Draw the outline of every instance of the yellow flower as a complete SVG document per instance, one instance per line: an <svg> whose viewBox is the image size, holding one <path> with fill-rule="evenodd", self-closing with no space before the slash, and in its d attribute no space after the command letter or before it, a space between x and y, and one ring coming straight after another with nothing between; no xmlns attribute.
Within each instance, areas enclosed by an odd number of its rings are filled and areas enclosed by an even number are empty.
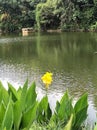
<svg viewBox="0 0 97 130"><path fill-rule="evenodd" d="M41 78L43 82L45 85L46 89L48 89L50 84L51 84L53 80L52 81L52 76L53 74L49 72L47 72L41 77L43 78Z"/></svg>

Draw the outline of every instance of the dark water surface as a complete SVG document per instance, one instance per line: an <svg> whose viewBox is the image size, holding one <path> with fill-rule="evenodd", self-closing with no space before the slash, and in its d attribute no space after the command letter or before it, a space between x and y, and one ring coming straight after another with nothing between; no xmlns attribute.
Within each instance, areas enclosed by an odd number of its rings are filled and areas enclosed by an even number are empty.
<svg viewBox="0 0 97 130"><path fill-rule="evenodd" d="M24 36L1 36L0 39L0 79L5 86L6 88L7 86L7 82L9 82L15 86L16 87L20 85L23 85L27 78L29 79L29 84L30 84L34 81L36 81L37 88L38 98L40 98L45 94L45 90L43 85L41 81L41 76L47 71L49 71L53 73L53 83L50 87L48 92L49 100L51 104L51 107L55 105L56 100L60 100L60 98L68 88L70 95L75 98L73 99L76 101L78 97L82 95L85 92L87 92L89 96L88 98L89 102L89 107L88 111L89 115L89 119L88 120L93 123L96 119L97 103L97 49L97 33L71 33L67 32L69 33L53 33L49 34L45 33L40 34L38 33L23 37Z"/></svg>

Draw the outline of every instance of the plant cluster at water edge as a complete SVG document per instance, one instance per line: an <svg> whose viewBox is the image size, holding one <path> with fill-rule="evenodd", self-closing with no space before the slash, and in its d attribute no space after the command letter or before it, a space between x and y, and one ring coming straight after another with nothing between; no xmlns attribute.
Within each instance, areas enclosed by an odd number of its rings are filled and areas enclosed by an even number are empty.
<svg viewBox="0 0 97 130"><path fill-rule="evenodd" d="M36 85L34 81L31 85L30 87L28 84L28 79L23 86L18 88L18 90L14 89L16 88L9 83L8 84L8 90L6 90L2 84L1 82L0 85L0 130L26 130L45 129L52 130L50 129L57 130L62 130L60 129L67 130L82 130L83 124L86 118L87 118L87 114L88 102L87 95L86 93L81 96L75 104L73 107L73 101L71 97L69 96L68 91L65 92L61 99L61 100L56 102L56 106L53 114L52 111L50 107L50 103L48 101L48 97L47 93L40 101L37 100ZM48 87L52 82L52 73L47 72L42 78L43 82L44 83L46 87L46 91L47 91L49 87Z"/></svg>

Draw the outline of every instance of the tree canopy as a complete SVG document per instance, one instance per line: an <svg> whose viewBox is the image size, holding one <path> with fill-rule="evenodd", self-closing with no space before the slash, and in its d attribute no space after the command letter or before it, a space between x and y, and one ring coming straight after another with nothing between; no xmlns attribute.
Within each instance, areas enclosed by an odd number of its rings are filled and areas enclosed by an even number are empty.
<svg viewBox="0 0 97 130"><path fill-rule="evenodd" d="M77 30L81 29L84 30L88 30L92 29L93 30L97 30L97 0L0 0L0 28L5 31L9 32L13 32L19 30L24 27L32 27L39 30L42 29L42 30L53 29L72 30Z"/></svg>

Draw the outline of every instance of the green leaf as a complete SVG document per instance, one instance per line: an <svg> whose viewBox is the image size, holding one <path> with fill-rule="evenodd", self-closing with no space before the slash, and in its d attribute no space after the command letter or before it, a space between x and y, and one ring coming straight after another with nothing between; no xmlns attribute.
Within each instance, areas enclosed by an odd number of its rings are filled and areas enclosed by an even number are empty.
<svg viewBox="0 0 97 130"><path fill-rule="evenodd" d="M15 130L18 130L19 128L22 116L22 113L21 104L20 100L19 100L15 102L14 105L13 109L14 111L14 124Z"/></svg>
<svg viewBox="0 0 97 130"><path fill-rule="evenodd" d="M19 98L14 104L14 125L16 130L18 130L19 129L22 117L22 113L24 112L25 108L26 95L28 86L28 80L27 80L24 85L22 89L20 100Z"/></svg>
<svg viewBox="0 0 97 130"><path fill-rule="evenodd" d="M24 110L26 108L24 107L25 105L26 98L28 85L28 80L27 80L24 85L22 91L20 100L21 104L19 105L21 105L21 109Z"/></svg>
<svg viewBox="0 0 97 130"><path fill-rule="evenodd" d="M3 101L2 102L0 105L0 124L1 126L5 113L6 109Z"/></svg>
<svg viewBox="0 0 97 130"><path fill-rule="evenodd" d="M6 130L6 127L3 129Z"/></svg>
<svg viewBox="0 0 97 130"><path fill-rule="evenodd" d="M55 113L56 112L57 114L60 107L60 102L58 101L57 100L56 105L55 111L56 109Z"/></svg>
<svg viewBox="0 0 97 130"><path fill-rule="evenodd" d="M36 114L37 110L38 103L37 101L34 105L33 104L31 108L30 106L30 109L23 114L22 121L22 126L23 128L27 128L31 127L32 124L35 119L36 119L37 113Z"/></svg>
<svg viewBox="0 0 97 130"><path fill-rule="evenodd" d="M26 101L25 107L27 108L24 108L28 110L31 106L32 108L32 104L33 106L36 101L36 99L37 95L35 89L36 88L35 81L29 88L27 92Z"/></svg>
<svg viewBox="0 0 97 130"><path fill-rule="evenodd" d="M78 112L75 116L75 123L73 129L77 129L81 127L81 125L85 120L87 117L87 108L88 106L84 108Z"/></svg>
<svg viewBox="0 0 97 130"><path fill-rule="evenodd" d="M97 130L97 123L94 128L94 130Z"/></svg>
<svg viewBox="0 0 97 130"><path fill-rule="evenodd" d="M2 89L0 87L0 105L2 103L3 97Z"/></svg>
<svg viewBox="0 0 97 130"><path fill-rule="evenodd" d="M13 120L13 110L12 101L10 97L9 102L6 109L3 120L2 125L2 129L6 129L5 128L8 130L12 130Z"/></svg>
<svg viewBox="0 0 97 130"><path fill-rule="evenodd" d="M65 130L72 130L72 123L73 119L73 115L72 113L70 119L64 129Z"/></svg>
<svg viewBox="0 0 97 130"><path fill-rule="evenodd" d="M62 121L66 121L66 123L69 119L72 113L74 112L73 109L71 100L68 95L68 91L66 91L62 98L60 102L60 106L58 112L58 118Z"/></svg>
<svg viewBox="0 0 97 130"><path fill-rule="evenodd" d="M18 100L18 95L16 90L9 82L8 85L9 89L8 90L9 94L12 94L12 99L14 102Z"/></svg>
<svg viewBox="0 0 97 130"><path fill-rule="evenodd" d="M9 95L7 91L4 87L0 81L0 89L1 97L4 102L4 103L7 107L9 100ZM0 98L0 100L1 100L1 99Z"/></svg>
<svg viewBox="0 0 97 130"><path fill-rule="evenodd" d="M74 109L75 111L75 122L73 127L74 129L78 129L81 125L83 122L83 120L84 122L87 117L87 113L88 103L87 98L87 94L83 94L85 95L82 95L75 105Z"/></svg>
<svg viewBox="0 0 97 130"><path fill-rule="evenodd" d="M18 97L18 99L20 99L22 91L22 88L20 86L17 91Z"/></svg>
<svg viewBox="0 0 97 130"><path fill-rule="evenodd" d="M48 102L48 97L46 96L44 97L43 97L39 104L38 109L38 117L37 118L40 123L42 123L44 121L47 123L51 117L52 113Z"/></svg>
<svg viewBox="0 0 97 130"><path fill-rule="evenodd" d="M80 110L88 106L88 96L86 92L84 95L82 95L76 103L74 107L75 113L79 112Z"/></svg>

